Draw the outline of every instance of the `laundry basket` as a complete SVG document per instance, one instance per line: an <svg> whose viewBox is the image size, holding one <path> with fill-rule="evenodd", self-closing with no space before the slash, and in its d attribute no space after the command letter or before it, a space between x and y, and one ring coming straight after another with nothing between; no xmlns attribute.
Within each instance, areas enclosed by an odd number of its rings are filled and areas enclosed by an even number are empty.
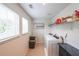
<svg viewBox="0 0 79 59"><path fill-rule="evenodd" d="M35 48L35 42L36 44L35 36L30 36L29 39L29 48L31 49Z"/></svg>

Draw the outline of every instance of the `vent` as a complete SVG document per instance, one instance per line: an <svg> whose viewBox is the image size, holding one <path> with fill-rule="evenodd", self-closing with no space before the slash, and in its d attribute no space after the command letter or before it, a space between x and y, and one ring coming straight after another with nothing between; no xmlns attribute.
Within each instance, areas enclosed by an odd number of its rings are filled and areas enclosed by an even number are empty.
<svg viewBox="0 0 79 59"><path fill-rule="evenodd" d="M33 8L32 4L29 4L29 7L32 8Z"/></svg>

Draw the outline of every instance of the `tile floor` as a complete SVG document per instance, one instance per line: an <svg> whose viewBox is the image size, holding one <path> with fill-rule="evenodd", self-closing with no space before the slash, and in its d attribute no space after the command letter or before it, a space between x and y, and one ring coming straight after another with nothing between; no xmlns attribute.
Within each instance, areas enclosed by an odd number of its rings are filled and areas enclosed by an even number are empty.
<svg viewBox="0 0 79 59"><path fill-rule="evenodd" d="M45 56L44 48L43 44L36 44L35 48L33 49L29 49L27 55L28 56Z"/></svg>

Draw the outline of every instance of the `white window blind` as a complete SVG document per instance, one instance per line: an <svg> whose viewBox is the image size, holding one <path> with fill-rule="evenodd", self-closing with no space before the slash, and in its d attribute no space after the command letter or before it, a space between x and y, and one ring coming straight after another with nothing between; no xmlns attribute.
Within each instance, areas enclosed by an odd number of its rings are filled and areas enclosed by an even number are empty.
<svg viewBox="0 0 79 59"><path fill-rule="evenodd" d="M0 40L2 40L6 38L14 36L19 35L19 15L4 5L0 4Z"/></svg>

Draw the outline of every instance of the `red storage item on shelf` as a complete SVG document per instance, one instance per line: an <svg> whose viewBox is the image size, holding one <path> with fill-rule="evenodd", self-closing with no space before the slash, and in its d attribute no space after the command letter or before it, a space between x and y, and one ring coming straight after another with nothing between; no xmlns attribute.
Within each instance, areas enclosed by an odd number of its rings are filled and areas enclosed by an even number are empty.
<svg viewBox="0 0 79 59"><path fill-rule="evenodd" d="M79 10L75 10L75 16L79 17Z"/></svg>
<svg viewBox="0 0 79 59"><path fill-rule="evenodd" d="M54 23L59 24L63 21L61 20L63 19L59 18L55 20L57 21Z"/></svg>

